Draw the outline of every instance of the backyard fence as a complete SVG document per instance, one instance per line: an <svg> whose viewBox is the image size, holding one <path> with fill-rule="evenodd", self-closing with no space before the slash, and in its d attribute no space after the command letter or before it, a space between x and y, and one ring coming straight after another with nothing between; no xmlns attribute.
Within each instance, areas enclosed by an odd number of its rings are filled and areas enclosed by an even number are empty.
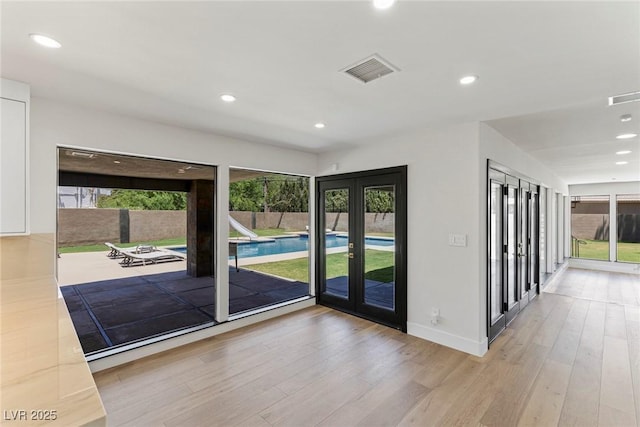
<svg viewBox="0 0 640 427"><path fill-rule="evenodd" d="M186 211L173 211L165 210L159 211L147 210L109 209L89 209L58 209L58 245L63 246L68 246L90 244L98 244L106 242L120 243L153 241L162 239L186 237Z"/></svg>
<svg viewBox="0 0 640 427"><path fill-rule="evenodd" d="M87 244L143 242L174 238L186 237L187 220L186 211L110 209L82 208L58 209L58 245L63 246L83 245ZM309 213L302 212L260 212L234 211L229 214L248 229L261 229L276 228L288 231L305 231L310 221ZM365 218L365 232L393 233L395 220L393 213L366 213ZM326 227L336 231L348 231L348 213L326 213Z"/></svg>

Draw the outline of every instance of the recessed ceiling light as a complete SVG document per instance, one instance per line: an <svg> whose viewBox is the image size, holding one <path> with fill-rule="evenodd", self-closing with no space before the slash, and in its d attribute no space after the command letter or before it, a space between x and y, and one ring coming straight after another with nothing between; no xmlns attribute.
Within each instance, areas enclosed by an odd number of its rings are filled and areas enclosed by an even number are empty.
<svg viewBox="0 0 640 427"><path fill-rule="evenodd" d="M116 164L120 164L121 162L117 160L114 160L113 163Z"/></svg>
<svg viewBox="0 0 640 427"><path fill-rule="evenodd" d="M60 43L52 38L49 37L44 35L33 33L28 36L33 40L33 41L45 47L52 48L56 48L56 49L61 47L61 43Z"/></svg>
<svg viewBox="0 0 640 427"><path fill-rule="evenodd" d="M235 101L236 99L236 97L230 94L224 94L219 98L225 102L230 103Z"/></svg>
<svg viewBox="0 0 640 427"><path fill-rule="evenodd" d="M186 173L185 172L185 170L183 169L178 169L177 173L182 174Z"/></svg>
<svg viewBox="0 0 640 427"><path fill-rule="evenodd" d="M615 165L624 165L629 163L626 161L619 161L615 163L617 164Z"/></svg>
<svg viewBox="0 0 640 427"><path fill-rule="evenodd" d="M625 134L621 134L616 136L617 139L629 139L634 138L638 135L634 133L627 133Z"/></svg>
<svg viewBox="0 0 640 427"><path fill-rule="evenodd" d="M632 115L630 114L625 114L620 116L620 121L622 122L626 122L631 121L632 117Z"/></svg>
<svg viewBox="0 0 640 427"><path fill-rule="evenodd" d="M380 9L381 10L390 8L394 4L396 0L373 0L373 4L376 9Z"/></svg>
<svg viewBox="0 0 640 427"><path fill-rule="evenodd" d="M314 125L314 127L320 129L325 128L325 124L320 122Z"/></svg>
<svg viewBox="0 0 640 427"><path fill-rule="evenodd" d="M617 155L624 155L629 154L632 152L629 150L624 150L616 152Z"/></svg>
<svg viewBox="0 0 640 427"><path fill-rule="evenodd" d="M477 81L478 77L478 76L473 75L470 75L462 77L459 81L461 85L468 85L473 83Z"/></svg>

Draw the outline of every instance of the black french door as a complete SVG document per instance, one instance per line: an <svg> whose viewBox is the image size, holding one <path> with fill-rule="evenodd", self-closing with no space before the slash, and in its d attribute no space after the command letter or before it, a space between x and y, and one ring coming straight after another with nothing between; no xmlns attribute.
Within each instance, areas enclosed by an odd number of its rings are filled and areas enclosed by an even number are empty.
<svg viewBox="0 0 640 427"><path fill-rule="evenodd" d="M316 294L319 303L406 331L406 167L392 168L317 178L317 267Z"/></svg>
<svg viewBox="0 0 640 427"><path fill-rule="evenodd" d="M488 334L490 343L539 292L539 209L538 186L520 178L508 174L502 171L489 168L488 175L488 308Z"/></svg>

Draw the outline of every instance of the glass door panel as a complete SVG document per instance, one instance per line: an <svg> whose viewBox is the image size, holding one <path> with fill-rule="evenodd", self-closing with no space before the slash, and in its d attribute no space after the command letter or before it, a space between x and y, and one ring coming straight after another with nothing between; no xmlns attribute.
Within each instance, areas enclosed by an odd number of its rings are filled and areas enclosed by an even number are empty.
<svg viewBox="0 0 640 427"><path fill-rule="evenodd" d="M504 176L500 181L490 180L489 210L488 208L489 222L488 268L489 294L489 318L488 333L490 343L506 326L506 318L504 314L505 304L503 284L504 264L505 251L504 236L504 227L503 223L505 215L505 209Z"/></svg>
<svg viewBox="0 0 640 427"><path fill-rule="evenodd" d="M546 241L546 232L547 228L546 219L547 218L546 213L546 188L540 187L538 198L539 214L538 229L539 247L539 282L544 283L546 276L547 260L546 256L547 252Z"/></svg>
<svg viewBox="0 0 640 427"><path fill-rule="evenodd" d="M395 310L395 253L394 249L395 235L395 185L386 186L364 186L364 241L360 243L364 250L364 303L386 309Z"/></svg>
<svg viewBox="0 0 640 427"><path fill-rule="evenodd" d="M504 222L505 232L505 236L504 245L506 249L506 267L504 271L504 297L506 301L505 313L506 317L506 323L508 323L513 319L520 309L519 301L520 295L518 285L518 218L519 188L513 185L509 184L507 188L505 200L506 205L505 208L506 221Z"/></svg>
<svg viewBox="0 0 640 427"><path fill-rule="evenodd" d="M521 182L519 197L518 227L517 232L518 232L517 241L518 246L517 250L518 262L518 286L520 297L521 308L528 303L529 281L529 267L528 263L529 255L529 197L530 195L528 183Z"/></svg>
<svg viewBox="0 0 640 427"><path fill-rule="evenodd" d="M539 262L538 254L539 250L538 234L539 222L538 223L539 196L537 192L531 192L529 200L529 228L528 226L529 234L529 287L530 289L529 298L532 299L538 294L539 274L538 266Z"/></svg>
<svg viewBox="0 0 640 427"><path fill-rule="evenodd" d="M349 284L350 266L353 243L351 242L349 220L350 192L349 187L329 189L323 191L323 222L324 238L322 243L323 250L322 255L324 259L322 273L323 293L339 299L349 300L351 292Z"/></svg>
<svg viewBox="0 0 640 427"><path fill-rule="evenodd" d="M502 315L502 287L503 247L502 228L503 206L503 185L496 182L491 182L490 227L490 246L489 250L490 262L490 287L491 297L490 313L492 326Z"/></svg>

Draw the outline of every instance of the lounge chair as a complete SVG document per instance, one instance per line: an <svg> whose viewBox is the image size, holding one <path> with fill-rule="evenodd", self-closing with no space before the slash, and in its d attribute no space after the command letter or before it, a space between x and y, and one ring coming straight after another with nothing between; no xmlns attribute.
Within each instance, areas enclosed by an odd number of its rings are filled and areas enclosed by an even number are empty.
<svg viewBox="0 0 640 427"><path fill-rule="evenodd" d="M185 260L185 255L178 252L167 250L156 249L155 251L149 252L136 253L127 251L121 252L123 259L120 264L126 267L139 264L146 265L148 261L154 264L160 262Z"/></svg>
<svg viewBox="0 0 640 427"><path fill-rule="evenodd" d="M137 253L135 254L147 253L157 251L156 247L152 245L139 245L134 248L133 247L129 248L124 248L116 246L109 242L105 242L105 244L111 251L106 255L111 258L118 258L122 256L126 253Z"/></svg>
<svg viewBox="0 0 640 427"><path fill-rule="evenodd" d="M110 258L117 258L121 256L122 256L122 254L131 250L130 248L123 248L116 246L113 244L109 242L105 242L105 244L110 250L110 252L106 255Z"/></svg>

